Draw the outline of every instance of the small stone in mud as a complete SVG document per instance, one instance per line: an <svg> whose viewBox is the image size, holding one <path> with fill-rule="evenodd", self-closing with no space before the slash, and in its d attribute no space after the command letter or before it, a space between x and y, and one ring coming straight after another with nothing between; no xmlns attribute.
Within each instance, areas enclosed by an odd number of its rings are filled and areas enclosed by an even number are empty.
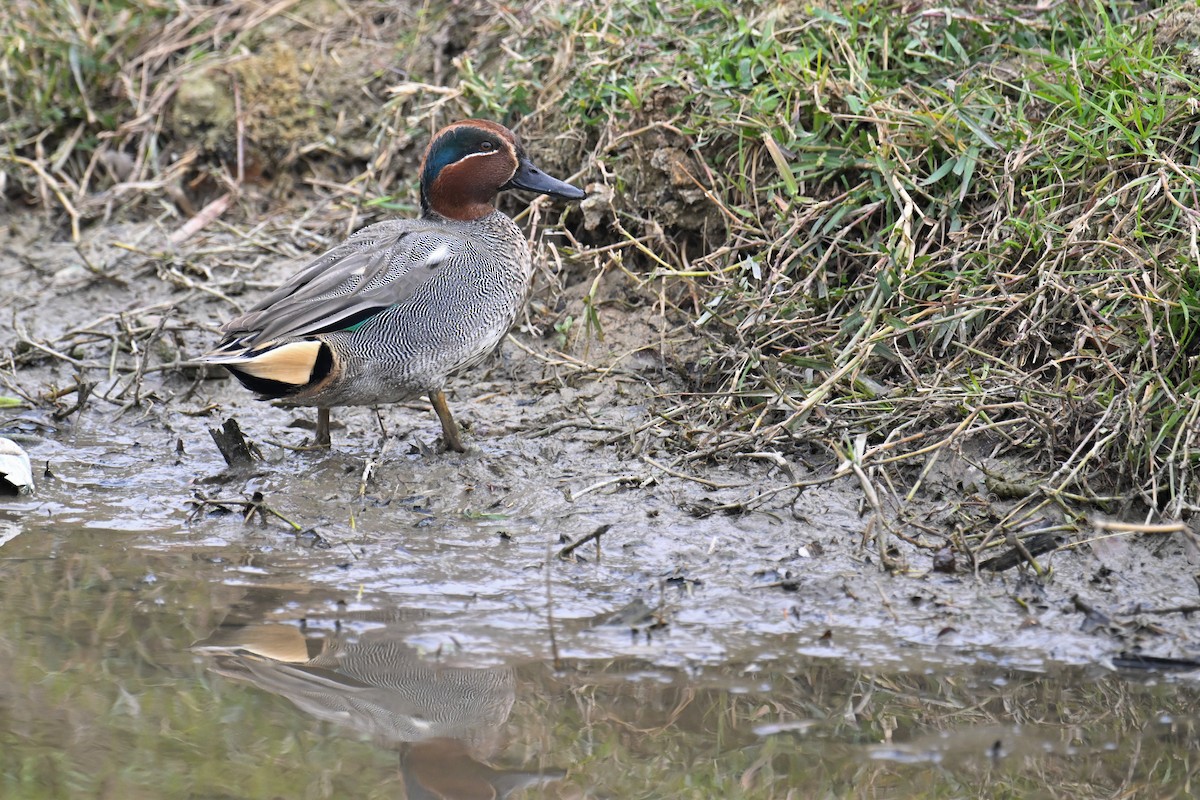
<svg viewBox="0 0 1200 800"><path fill-rule="evenodd" d="M953 573L957 572L957 565L955 555L953 551L950 547L943 547L936 552L933 557L932 565L935 572L948 573Z"/></svg>
<svg viewBox="0 0 1200 800"><path fill-rule="evenodd" d="M688 576L677 570L663 579L665 584L689 590L694 587L704 585L701 579Z"/></svg>

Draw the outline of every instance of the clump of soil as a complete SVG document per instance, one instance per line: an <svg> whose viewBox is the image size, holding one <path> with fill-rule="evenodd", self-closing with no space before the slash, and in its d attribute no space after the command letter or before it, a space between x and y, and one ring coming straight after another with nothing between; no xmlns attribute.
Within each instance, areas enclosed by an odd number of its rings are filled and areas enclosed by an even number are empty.
<svg viewBox="0 0 1200 800"><path fill-rule="evenodd" d="M1154 40L1156 49L1163 52L1178 51L1181 63L1189 68L1193 74L1200 73L1200 10L1193 5L1180 5L1161 20L1155 30Z"/></svg>
<svg viewBox="0 0 1200 800"><path fill-rule="evenodd" d="M303 155L317 150L348 160L366 161L373 155L370 134L379 105L363 92L375 73L365 53L349 63L344 59L316 58L283 39L250 56L217 66L202 67L184 78L174 96L170 115L171 131L175 138L227 159L234 155L241 136L247 157L257 172L285 170Z"/></svg>

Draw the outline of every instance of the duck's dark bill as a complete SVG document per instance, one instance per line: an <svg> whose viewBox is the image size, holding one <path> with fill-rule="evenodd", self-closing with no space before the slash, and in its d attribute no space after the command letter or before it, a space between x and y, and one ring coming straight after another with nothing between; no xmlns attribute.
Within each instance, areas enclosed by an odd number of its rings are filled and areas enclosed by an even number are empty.
<svg viewBox="0 0 1200 800"><path fill-rule="evenodd" d="M538 169L527 159L521 157L517 171L503 189L515 188L528 190L572 200L583 199L587 195L583 190L548 175Z"/></svg>

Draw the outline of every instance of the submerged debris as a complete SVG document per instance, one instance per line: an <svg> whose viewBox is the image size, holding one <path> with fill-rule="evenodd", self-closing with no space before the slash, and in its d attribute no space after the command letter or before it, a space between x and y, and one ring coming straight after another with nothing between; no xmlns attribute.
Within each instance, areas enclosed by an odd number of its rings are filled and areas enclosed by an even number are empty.
<svg viewBox="0 0 1200 800"><path fill-rule="evenodd" d="M596 541L597 553L597 559L599 556L600 538L611 529L612 524L603 524L588 534L578 540L565 545L558 553L558 558L566 558L572 554L577 548L591 541Z"/></svg>
<svg viewBox="0 0 1200 800"><path fill-rule="evenodd" d="M1112 666L1119 670L1144 671L1164 673L1179 672L1200 672L1200 660L1189 658L1167 658L1154 656L1133 652L1123 652L1112 659Z"/></svg>
<svg viewBox="0 0 1200 800"><path fill-rule="evenodd" d="M30 494L33 490L33 483L30 459L24 450L10 439L0 438L0 494L19 495Z"/></svg>
<svg viewBox="0 0 1200 800"><path fill-rule="evenodd" d="M592 623L598 627L617 627L628 628L633 631L641 631L657 629L666 626L667 620L661 609L652 609L642 598L636 598L630 603L615 611L600 615Z"/></svg>

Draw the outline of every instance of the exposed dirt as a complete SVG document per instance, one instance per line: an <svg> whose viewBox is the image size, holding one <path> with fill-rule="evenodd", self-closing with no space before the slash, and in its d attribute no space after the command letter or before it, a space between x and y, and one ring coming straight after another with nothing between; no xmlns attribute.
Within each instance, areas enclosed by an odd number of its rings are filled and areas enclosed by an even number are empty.
<svg viewBox="0 0 1200 800"><path fill-rule="evenodd" d="M311 439L311 413L261 404L230 380L186 364L215 341L215 326L299 265L286 238L211 228L174 253L153 223L111 225L92 230L78 249L36 217L11 218L0 240L0 313L12 321L0 335L0 394L27 398L26 407L0 410L0 433L24 445L40 478L35 497L6 500L3 522L12 536L60 523L145 532L147 547L193 549L199 558L220 560L231 545L255 556L227 566L231 583L263 573L368 606L375 597L432 614L428 646L442 635L480 651L519 656L636 654L670 664L806 654L842 657L853 663L958 664L986 661L1038 669L1050 663L1108 663L1119 654L1200 659L1200 641L1190 615L1169 609L1197 606L1197 556L1185 533L1099 536L1087 544L1037 557L1043 576L1024 563L998 573L976 571L960 556L937 555L929 543L950 535L947 508L973 504L982 525L1005 505L964 462L942 463L929 475L928 532L886 539L890 571L881 566L878 550L880 523L853 477L821 483L838 465L817 450L804 460L771 452L723 464L695 463L660 448L656 423L679 401L677 371L692 358L687 327L633 301L623 278L608 273L593 294L603 339L587 328L584 301L594 278L583 265L555 267L545 230L536 239L546 282L581 274L564 294L539 292L525 325L482 370L452 381L450 403L468 430L464 456L437 452L437 421L424 402L380 410L386 437L371 409L335 410L334 452L295 450ZM264 454L249 472L228 471L207 431L232 415ZM604 533L560 559L559 549L601 529ZM92 388L81 409L73 408L80 380ZM594 624L622 607L628 610L614 626ZM804 491L784 488L812 479Z"/></svg>

